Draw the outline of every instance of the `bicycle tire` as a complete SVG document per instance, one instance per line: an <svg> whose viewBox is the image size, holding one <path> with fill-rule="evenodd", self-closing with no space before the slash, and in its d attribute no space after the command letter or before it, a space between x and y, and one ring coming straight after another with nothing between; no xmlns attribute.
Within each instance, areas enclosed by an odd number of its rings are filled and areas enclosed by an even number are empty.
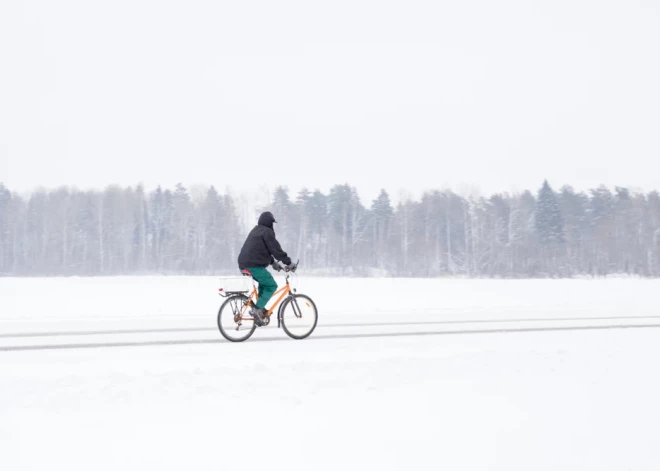
<svg viewBox="0 0 660 471"><path fill-rule="evenodd" d="M229 296L221 306L218 312L217 322L219 330L223 337L231 342L241 342L250 338L256 329L257 326L253 320L246 321L252 325L244 330L245 335L241 336L231 335L224 327L237 326L236 333L240 330L242 323L239 325L235 320L237 315L247 311L247 306L248 297L241 294ZM223 310L225 314L223 318ZM231 319L232 323L227 319Z"/></svg>
<svg viewBox="0 0 660 471"><path fill-rule="evenodd" d="M286 334L293 339L300 340L307 338L315 330L318 320L318 310L314 302L309 296L301 294L296 294L284 301L281 308L281 317L282 327ZM310 322L301 327L297 325L295 319L302 319L298 316L295 311L301 309L297 303L298 299L304 301L303 307L306 311L301 315L312 315ZM294 314L295 317L287 316L287 308L289 308L289 314ZM287 318L290 323L287 327Z"/></svg>

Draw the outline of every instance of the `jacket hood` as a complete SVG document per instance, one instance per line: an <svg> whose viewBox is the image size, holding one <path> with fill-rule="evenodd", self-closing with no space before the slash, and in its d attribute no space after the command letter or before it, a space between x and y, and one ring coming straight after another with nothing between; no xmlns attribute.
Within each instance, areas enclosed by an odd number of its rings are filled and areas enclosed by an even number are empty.
<svg viewBox="0 0 660 471"><path fill-rule="evenodd" d="M258 220L258 224L273 229L273 223L277 222L271 212L265 212L260 215L260 216Z"/></svg>

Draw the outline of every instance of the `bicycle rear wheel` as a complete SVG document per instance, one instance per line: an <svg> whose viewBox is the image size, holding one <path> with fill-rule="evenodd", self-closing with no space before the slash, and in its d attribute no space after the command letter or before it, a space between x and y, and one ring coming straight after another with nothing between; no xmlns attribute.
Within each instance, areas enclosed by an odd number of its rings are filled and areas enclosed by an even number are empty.
<svg viewBox="0 0 660 471"><path fill-rule="evenodd" d="M224 338L232 342L240 342L248 339L254 333L256 326L254 319L250 316L247 304L248 300L247 296L241 294L231 296L222 304L219 310L217 320L219 329Z"/></svg>
<svg viewBox="0 0 660 471"><path fill-rule="evenodd" d="M309 296L296 294L292 297L287 298L282 305L282 326L287 335L294 339L303 339L309 336L314 330L317 324L318 318L318 312L316 306Z"/></svg>

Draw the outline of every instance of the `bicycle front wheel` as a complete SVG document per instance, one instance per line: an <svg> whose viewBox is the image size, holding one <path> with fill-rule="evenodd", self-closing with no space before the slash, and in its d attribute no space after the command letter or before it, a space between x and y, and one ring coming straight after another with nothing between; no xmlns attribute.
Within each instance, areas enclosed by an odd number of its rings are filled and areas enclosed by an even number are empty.
<svg viewBox="0 0 660 471"><path fill-rule="evenodd" d="M316 306L310 297L297 294L285 300L282 306L282 326L287 335L294 339L303 339L309 336L314 330L317 324L318 318L318 312Z"/></svg>
<svg viewBox="0 0 660 471"><path fill-rule="evenodd" d="M248 339L254 333L256 326L254 319L249 315L248 300L247 296L241 294L230 296L222 305L219 310L217 320L219 329L222 335L228 340L232 342L240 342Z"/></svg>

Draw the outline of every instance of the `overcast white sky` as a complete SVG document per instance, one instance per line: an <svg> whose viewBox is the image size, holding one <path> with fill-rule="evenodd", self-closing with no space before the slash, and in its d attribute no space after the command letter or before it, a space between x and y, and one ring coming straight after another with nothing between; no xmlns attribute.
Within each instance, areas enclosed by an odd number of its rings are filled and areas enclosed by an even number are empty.
<svg viewBox="0 0 660 471"><path fill-rule="evenodd" d="M545 177L556 187L568 182L581 189L601 183L660 189L660 4L657 0L449 1L304 1L2 0L0 7L0 181L17 190L66 184L87 188L116 183L172 186L177 182L256 190L263 184L328 189L333 183L352 183L369 200L382 186L392 191L444 187L478 186L483 193L538 187Z"/></svg>

